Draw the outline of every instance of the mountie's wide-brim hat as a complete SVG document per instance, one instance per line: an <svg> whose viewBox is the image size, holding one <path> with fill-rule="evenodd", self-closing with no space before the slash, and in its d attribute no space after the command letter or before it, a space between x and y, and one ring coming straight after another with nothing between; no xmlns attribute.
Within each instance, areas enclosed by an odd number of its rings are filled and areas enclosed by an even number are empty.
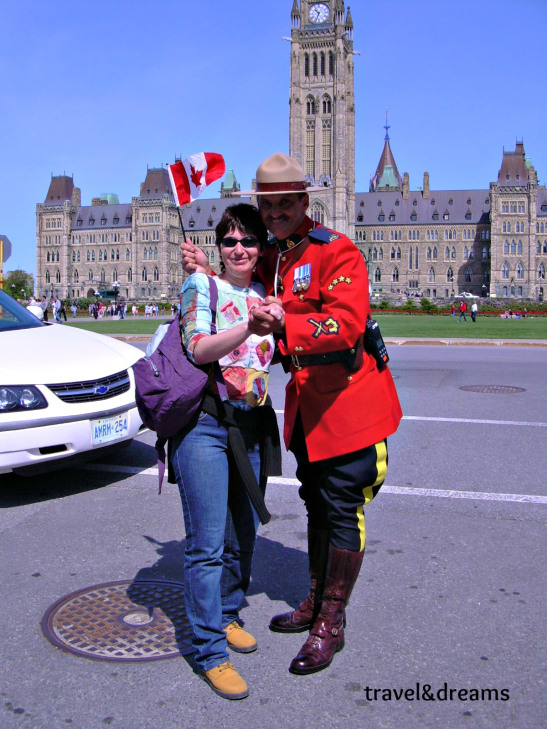
<svg viewBox="0 0 547 729"><path fill-rule="evenodd" d="M278 151L262 162L257 169L256 178L256 189L238 192L238 195L269 195L299 193L305 193L324 189L319 186L308 186L302 167L296 160Z"/></svg>

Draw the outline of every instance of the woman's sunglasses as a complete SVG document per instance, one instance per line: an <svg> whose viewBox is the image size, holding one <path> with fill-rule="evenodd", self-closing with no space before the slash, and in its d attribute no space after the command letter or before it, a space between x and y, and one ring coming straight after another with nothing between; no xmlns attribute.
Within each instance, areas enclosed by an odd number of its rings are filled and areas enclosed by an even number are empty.
<svg viewBox="0 0 547 729"><path fill-rule="evenodd" d="M259 245L258 239L252 236L246 236L241 239L237 239L234 237L228 236L222 239L221 244L225 247L234 248L239 242L243 248L251 248L255 247Z"/></svg>

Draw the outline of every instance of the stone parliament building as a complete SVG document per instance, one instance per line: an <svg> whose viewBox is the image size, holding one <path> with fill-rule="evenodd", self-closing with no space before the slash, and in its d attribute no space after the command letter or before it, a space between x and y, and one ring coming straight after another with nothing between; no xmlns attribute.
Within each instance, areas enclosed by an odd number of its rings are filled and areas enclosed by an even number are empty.
<svg viewBox="0 0 547 729"><path fill-rule="evenodd" d="M490 297L543 300L547 259L547 192L519 141L513 151L503 150L500 171L487 190L438 190L431 187L428 172L424 173L421 187L411 191L408 173L400 174L391 149L387 119L383 149L368 192L355 192L355 109L353 71L353 20L343 0L293 0L291 15L289 154L300 161L310 183L325 188L310 194L310 215L316 220L351 237L365 258L374 295L385 299L416 293L432 299L447 299L463 291ZM138 194L128 203L119 203L116 195L106 194L93 198L89 206L81 206L81 193L71 176L52 176L44 203L37 204L37 262L36 295L83 298L118 284L120 295L131 301L171 301L177 298L183 279L179 247L182 234L166 167L148 169ZM219 199L200 199L182 209L186 235L205 250L213 268L219 263L213 230L227 206L242 200L257 202L254 198L232 197L241 187L230 169L223 180Z"/></svg>

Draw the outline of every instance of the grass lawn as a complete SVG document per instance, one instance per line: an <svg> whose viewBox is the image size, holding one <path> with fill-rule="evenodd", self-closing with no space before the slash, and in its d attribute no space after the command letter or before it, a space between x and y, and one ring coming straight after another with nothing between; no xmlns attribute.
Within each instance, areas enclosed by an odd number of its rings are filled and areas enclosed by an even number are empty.
<svg viewBox="0 0 547 729"><path fill-rule="evenodd" d="M504 320L494 316L478 316L476 323L471 322L471 317L467 315L467 323L462 322L458 325L458 317L434 315L384 314L378 312L373 315L380 324L383 336L392 337L491 339L538 339L547 340L547 317ZM86 318L67 321L68 325L74 326L106 334L119 334L152 335L162 321L167 321L170 317L165 316L156 318L129 318L122 320L103 319L97 321Z"/></svg>

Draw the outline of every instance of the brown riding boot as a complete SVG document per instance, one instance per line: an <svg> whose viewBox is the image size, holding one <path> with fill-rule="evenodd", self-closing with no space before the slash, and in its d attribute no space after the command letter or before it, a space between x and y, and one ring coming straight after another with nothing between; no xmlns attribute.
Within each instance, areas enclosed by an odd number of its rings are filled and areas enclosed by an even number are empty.
<svg viewBox="0 0 547 729"><path fill-rule="evenodd" d="M364 552L355 552L336 548L331 545L329 552L329 559L321 609L314 623L307 640L291 663L289 671L296 674L307 674L319 671L329 666L336 652L340 651L344 646L344 628L345 608L348 603L353 587L359 574Z"/></svg>
<svg viewBox="0 0 547 729"><path fill-rule="evenodd" d="M274 616L271 620L269 628L275 632L291 633L309 630L313 624L320 610L328 555L328 531L324 530L308 528L308 545L309 567L311 578L311 584L310 591L305 599L296 610Z"/></svg>

